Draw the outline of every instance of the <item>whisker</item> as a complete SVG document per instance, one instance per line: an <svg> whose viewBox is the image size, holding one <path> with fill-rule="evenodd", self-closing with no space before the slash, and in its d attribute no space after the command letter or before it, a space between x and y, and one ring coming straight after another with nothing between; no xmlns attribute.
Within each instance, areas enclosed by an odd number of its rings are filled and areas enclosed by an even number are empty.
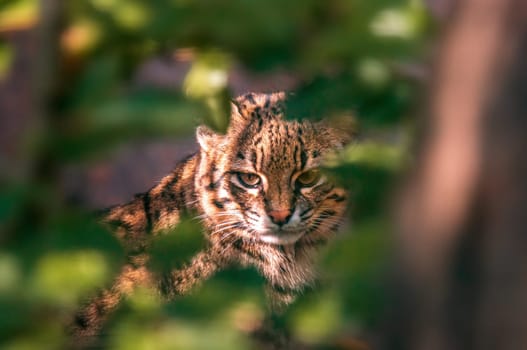
<svg viewBox="0 0 527 350"><path fill-rule="evenodd" d="M215 230L211 233L210 234L211 236L220 233L220 232L230 230L234 228L239 228L240 226L241 225L237 222L233 222L222 226L222 227L215 228Z"/></svg>

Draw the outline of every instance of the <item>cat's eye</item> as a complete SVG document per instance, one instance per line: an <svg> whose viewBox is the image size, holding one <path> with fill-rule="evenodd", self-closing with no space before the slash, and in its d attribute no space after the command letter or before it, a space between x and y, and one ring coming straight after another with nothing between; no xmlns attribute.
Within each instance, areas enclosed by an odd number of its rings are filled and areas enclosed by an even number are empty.
<svg viewBox="0 0 527 350"><path fill-rule="evenodd" d="M261 181L261 177L256 174L252 173L239 173L238 172L237 177L240 183L244 186L250 188L255 188L260 185Z"/></svg>
<svg viewBox="0 0 527 350"><path fill-rule="evenodd" d="M311 169L303 173L297 177L296 181L299 186L304 187L309 187L313 186L318 182L321 177L321 174L319 170L315 169Z"/></svg>

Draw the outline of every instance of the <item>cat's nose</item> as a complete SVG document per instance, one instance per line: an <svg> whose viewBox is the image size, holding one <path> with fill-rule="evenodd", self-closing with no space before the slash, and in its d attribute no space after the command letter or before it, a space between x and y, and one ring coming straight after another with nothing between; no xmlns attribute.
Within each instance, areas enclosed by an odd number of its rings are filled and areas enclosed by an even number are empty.
<svg viewBox="0 0 527 350"><path fill-rule="evenodd" d="M273 210L269 212L268 211L269 218L270 217L272 222L280 226L284 225L288 222L292 215L292 211L288 209L283 209L285 210Z"/></svg>

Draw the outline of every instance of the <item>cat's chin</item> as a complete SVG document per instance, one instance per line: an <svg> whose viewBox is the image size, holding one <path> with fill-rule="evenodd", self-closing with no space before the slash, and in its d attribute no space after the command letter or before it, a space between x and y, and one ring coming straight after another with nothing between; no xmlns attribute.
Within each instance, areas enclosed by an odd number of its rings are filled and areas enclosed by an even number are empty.
<svg viewBox="0 0 527 350"><path fill-rule="evenodd" d="M266 243L276 245L288 245L296 243L303 235L305 233L301 232L274 232L270 231L272 232L267 232L259 234L258 237L260 241Z"/></svg>

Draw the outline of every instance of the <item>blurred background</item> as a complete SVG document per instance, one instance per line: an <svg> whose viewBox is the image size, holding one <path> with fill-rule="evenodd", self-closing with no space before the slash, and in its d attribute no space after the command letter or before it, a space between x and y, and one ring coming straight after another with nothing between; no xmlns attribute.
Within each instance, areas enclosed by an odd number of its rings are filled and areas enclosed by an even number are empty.
<svg viewBox="0 0 527 350"><path fill-rule="evenodd" d="M527 220L526 100L527 96L527 8L521 0L388 0L372 1L350 0L225 0L2 0L0 4L0 341L1 349L55 349L67 346L63 326L81 303L114 277L125 257L114 237L92 221L93 210L124 202L155 184L183 157L195 151L194 129L204 123L219 131L226 130L229 98L247 92L290 91L289 119L353 118L357 138L328 168L351 193L350 223L320 257L320 284L307 292L276 322L292 338L292 349L518 349L527 347L527 298L527 255L525 251ZM230 270L218 274L191 295L163 304L142 290L126 300L108 324L100 347L114 349L251 349L257 346L248 335L262 324L266 311L261 279L253 270ZM153 269L182 264L204 244L198 222L187 220L153 247Z"/></svg>

